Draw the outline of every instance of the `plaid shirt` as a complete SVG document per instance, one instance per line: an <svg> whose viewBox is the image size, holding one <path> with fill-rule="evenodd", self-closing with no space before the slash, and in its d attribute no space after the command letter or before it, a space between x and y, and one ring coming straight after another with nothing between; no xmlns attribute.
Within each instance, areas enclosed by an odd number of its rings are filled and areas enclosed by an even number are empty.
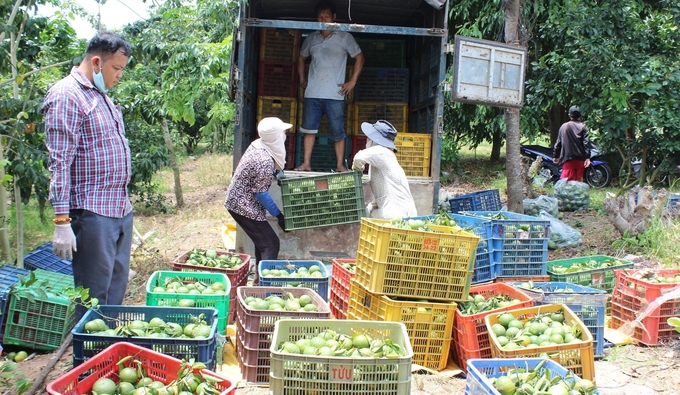
<svg viewBox="0 0 680 395"><path fill-rule="evenodd" d="M87 78L75 66L69 76L56 83L47 93L42 109L45 119L46 143L49 153L49 169L51 176L49 199L56 214L68 213L70 209L84 209L106 217L122 218L132 211L127 189L131 174L131 152L126 138L122 114L107 95L100 93Z"/></svg>

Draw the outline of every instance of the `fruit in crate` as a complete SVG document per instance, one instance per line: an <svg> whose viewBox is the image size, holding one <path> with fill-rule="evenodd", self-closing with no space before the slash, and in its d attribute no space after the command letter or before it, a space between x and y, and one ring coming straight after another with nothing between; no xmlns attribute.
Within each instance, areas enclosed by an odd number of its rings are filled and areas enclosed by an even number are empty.
<svg viewBox="0 0 680 395"><path fill-rule="evenodd" d="M521 301L510 297L501 293L492 296L488 299L481 294L469 294L467 302L459 303L457 307L460 312L464 315L472 315L483 312L506 307L521 303Z"/></svg>
<svg viewBox="0 0 680 395"><path fill-rule="evenodd" d="M570 374L565 377L558 376L551 373L550 369L543 369L546 361L542 361L532 369L517 367L509 369L501 376L490 379L495 389L502 395L519 395L534 394L563 395L589 395L597 393L597 389L591 381L583 379L577 379Z"/></svg>
<svg viewBox="0 0 680 395"><path fill-rule="evenodd" d="M167 322L160 318L155 317L148 321L135 320L119 325L114 328L110 327L103 319L97 319L91 320L85 323L84 328L86 333L110 336L133 337L185 338L201 339L210 337L212 330L211 326L205 321L203 314L196 317L192 317L192 322L183 326L177 323L171 322Z"/></svg>
<svg viewBox="0 0 680 395"><path fill-rule="evenodd" d="M212 283L208 283L200 281L185 283L183 279L179 277L173 278L168 276L165 280L163 285L158 285L152 289L154 293L169 293L193 295L206 295L210 294L219 295L226 295L226 287L224 283L217 281ZM190 306L180 306L183 307L192 307Z"/></svg>
<svg viewBox="0 0 680 395"><path fill-rule="evenodd" d="M308 312L314 312L318 311L319 306L313 303L312 298L308 295L302 295L299 297L294 297L291 293L286 293L283 297L276 295L271 295L263 299L258 297L248 296L243 300L250 309L257 310L285 311Z"/></svg>
<svg viewBox="0 0 680 395"><path fill-rule="evenodd" d="M224 381L200 370L206 368L205 364L198 362L191 364L187 363L183 364L178 373L176 379L166 383L145 376L145 372L141 367L144 363L135 360L133 355L122 358L117 364L118 368L118 383L110 378L102 377L95 381L89 394L94 395L149 395L188 394L205 395L222 393L215 384Z"/></svg>
<svg viewBox="0 0 680 395"><path fill-rule="evenodd" d="M203 250L195 249L189 252L185 264L191 265L229 269L233 269L242 265L245 262L236 254L218 254L216 250Z"/></svg>
<svg viewBox="0 0 680 395"><path fill-rule="evenodd" d="M352 273L355 273L356 269L356 264L352 263L345 262L340 265L347 270Z"/></svg>
<svg viewBox="0 0 680 395"><path fill-rule="evenodd" d="M313 265L308 268L306 267L295 267L293 264L284 269L261 269L262 276L266 278L275 278L277 277L290 279L301 278L299 279L310 278L323 278L324 274L321 272L321 268L317 265ZM296 281L292 281L287 284L296 287L305 285Z"/></svg>
<svg viewBox="0 0 680 395"><path fill-rule="evenodd" d="M530 280L529 281L518 284L518 287L533 291L542 293L546 292L553 293L566 293L575 292L574 289L567 285L563 286L551 285L546 285L539 287L535 286L534 282Z"/></svg>
<svg viewBox="0 0 680 395"><path fill-rule="evenodd" d="M577 343L582 341L582 333L576 324L570 325L564 322L564 315L561 309L557 311L538 314L524 322L517 319L513 316L512 312L507 312L503 313L498 316L498 323L492 325L490 334L495 337L498 344L506 350L511 350L549 346L555 346L568 343Z"/></svg>
<svg viewBox="0 0 680 395"><path fill-rule="evenodd" d="M568 267L557 265L553 265L548 267L548 271L557 274L573 273L587 270L598 269L613 267L625 264L625 263L617 259L607 259L600 261L592 259L585 259L582 261L574 262Z"/></svg>
<svg viewBox="0 0 680 395"><path fill-rule="evenodd" d="M443 214L439 214L432 218L419 219L409 218L391 218L389 226L402 229L426 231L432 231L429 227L429 225L436 225L450 227L454 228L452 232L463 230L455 222L455 220Z"/></svg>
<svg viewBox="0 0 680 395"><path fill-rule="evenodd" d="M295 341L286 341L279 344L278 351L291 354L314 355L329 357L376 358L398 358L405 355L403 348L388 338L378 337L373 337L366 333L357 332L351 335L341 333L328 329L316 334L304 334Z"/></svg>

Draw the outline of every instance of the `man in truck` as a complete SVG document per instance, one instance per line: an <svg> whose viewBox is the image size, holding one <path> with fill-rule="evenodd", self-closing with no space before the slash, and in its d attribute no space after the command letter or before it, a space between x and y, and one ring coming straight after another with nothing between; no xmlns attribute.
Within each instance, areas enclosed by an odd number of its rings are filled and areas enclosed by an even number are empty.
<svg viewBox="0 0 680 395"><path fill-rule="evenodd" d="M310 171L312 154L318 129L323 116L327 116L329 127L329 140L333 142L337 161L336 171L341 172L347 171L344 162L346 136L344 123L345 97L355 86L364 64L364 55L352 35L346 32L325 30L312 32L304 41L301 47L297 65L300 84L305 89L303 118L300 132L305 134L303 141L303 162L295 171ZM334 23L337 15L335 5L329 1L322 1L314 8L318 22ZM355 59L352 76L349 81L345 81L346 64L348 55ZM309 79L305 74L305 63L310 56Z"/></svg>

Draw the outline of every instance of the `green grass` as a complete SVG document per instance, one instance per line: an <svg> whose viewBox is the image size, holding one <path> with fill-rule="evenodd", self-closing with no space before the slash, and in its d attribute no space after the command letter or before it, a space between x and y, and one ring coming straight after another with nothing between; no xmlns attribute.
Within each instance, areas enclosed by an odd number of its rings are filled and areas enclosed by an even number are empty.
<svg viewBox="0 0 680 395"><path fill-rule="evenodd" d="M24 255L28 252L32 251L37 247L51 240L53 235L54 226L51 220L54 217L51 205L48 202L45 212L46 222L41 222L39 214L39 208L35 199L32 199L27 206L25 204L22 211L24 224ZM10 236L10 241L13 256L16 255L17 232L16 211L16 206L12 204L8 208L8 214L10 218L7 225Z"/></svg>

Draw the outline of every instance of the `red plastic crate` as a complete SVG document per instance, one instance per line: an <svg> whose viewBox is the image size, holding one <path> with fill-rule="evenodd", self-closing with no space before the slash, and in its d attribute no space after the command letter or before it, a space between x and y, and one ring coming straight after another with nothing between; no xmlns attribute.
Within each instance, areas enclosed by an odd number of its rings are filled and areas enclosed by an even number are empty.
<svg viewBox="0 0 680 395"><path fill-rule="evenodd" d="M317 319L328 319L331 312L327 302L313 290L308 288L282 287L252 287L244 286L237 289L237 319L237 330L239 334L243 334L242 339L243 344L252 349L269 349L271 338L276 321L282 318ZM244 301L249 296L264 298L270 295L278 295L284 297L284 293L289 293L296 297L307 295L312 298L312 302L318 306L318 312L303 312L260 310L254 310L248 307Z"/></svg>
<svg viewBox="0 0 680 395"><path fill-rule="evenodd" d="M191 272L204 272L221 273L226 274L230 281L231 285L230 299L232 302L230 305L228 315L228 324L234 324L236 316L236 306L234 302L236 298L236 288L247 285L248 275L250 267L250 262L251 256L247 254L239 254L224 250L216 250L218 255L238 255L244 264L233 269L210 267L186 264L190 251L181 254L173 260L172 271Z"/></svg>
<svg viewBox="0 0 680 395"><path fill-rule="evenodd" d="M329 306L331 313L332 317L336 319L343 320L347 319L347 315L348 305L347 303L338 302L339 299L335 293L331 290L331 297L329 302Z"/></svg>
<svg viewBox="0 0 680 395"><path fill-rule="evenodd" d="M530 296L514 287L505 283L490 283L486 284L476 285L471 287L469 293L471 295L481 294L487 299L495 295L502 294L521 301L521 303L472 315L464 315L457 309L455 314L452 346L451 351L453 358L456 363L463 371L467 372L467 360L474 358L491 358L491 346L487 328L484 319L488 314L497 314L503 311L533 306L534 302Z"/></svg>
<svg viewBox="0 0 680 395"><path fill-rule="evenodd" d="M49 383L46 388L47 392L52 395L72 395L89 394L95 382L100 378L107 377L117 382L118 363L122 358L134 355L134 359L142 363L141 367L145 372L146 376L168 385L177 378L177 374L182 366L181 360L126 342L120 342L112 345L59 378ZM202 373L223 380L215 386L221 391L220 395L235 395L235 384L225 377L203 368ZM125 363L125 366L136 367L131 359Z"/></svg>
<svg viewBox="0 0 680 395"><path fill-rule="evenodd" d="M366 145L367 137L363 135L355 135L351 136L351 140L350 159L350 165L354 162L354 157L358 151L365 149ZM368 166L364 166L364 173L368 173Z"/></svg>
<svg viewBox="0 0 680 395"><path fill-rule="evenodd" d="M244 346L240 331L237 336L237 358L243 379L251 383L258 383L263 384L269 382L270 358L270 350L268 347L264 349L250 348Z"/></svg>
<svg viewBox="0 0 680 395"><path fill-rule="evenodd" d="M286 162L284 170L289 170L294 169L295 165L296 145L296 137L295 133L286 133L285 147L286 151Z"/></svg>
<svg viewBox="0 0 680 395"><path fill-rule="evenodd" d="M646 345L660 345L663 339L680 338L680 334L666 322L668 318L680 316L680 298L668 300L654 309L643 320L638 320L639 315L653 302L668 290L678 287L678 283L653 283L632 277L639 270L628 269L624 270L615 270L616 284L612 294L611 327L615 329L619 328L630 322L637 321L643 326L633 324L633 336L637 341ZM661 270L653 270L654 273L665 277L674 276L680 273L680 269L663 269Z"/></svg>
<svg viewBox="0 0 680 395"><path fill-rule="evenodd" d="M259 62L258 93L259 96L297 97L298 77L296 63L288 62L280 62L263 61Z"/></svg>
<svg viewBox="0 0 680 395"><path fill-rule="evenodd" d="M356 259L333 259L332 262L331 290L335 290L339 297L346 302L349 302L350 290L350 283L354 276L356 275L342 266L345 263L356 264Z"/></svg>

